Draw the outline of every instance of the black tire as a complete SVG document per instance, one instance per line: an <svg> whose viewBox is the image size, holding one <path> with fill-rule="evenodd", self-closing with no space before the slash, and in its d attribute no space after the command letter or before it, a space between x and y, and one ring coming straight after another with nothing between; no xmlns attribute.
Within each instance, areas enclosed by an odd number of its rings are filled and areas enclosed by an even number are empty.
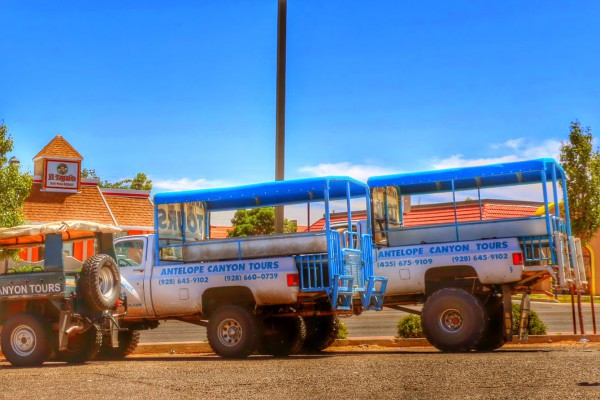
<svg viewBox="0 0 600 400"><path fill-rule="evenodd" d="M140 331L132 330L120 331L118 334L118 347L113 348L108 341L108 338L105 339L100 350L99 357L100 358L108 360L117 360L122 359L133 353L139 344L140 336Z"/></svg>
<svg viewBox="0 0 600 400"><path fill-rule="evenodd" d="M51 331L49 325L41 316L27 312L14 315L7 320L3 327L0 339L0 346L5 357L12 365L20 367L36 366L42 364L49 359L52 349L52 340Z"/></svg>
<svg viewBox="0 0 600 400"><path fill-rule="evenodd" d="M261 353L266 354L283 357L299 353L303 345L307 335L306 326L303 317L283 317L282 318L272 317L265 320L263 324L263 335L261 345Z"/></svg>
<svg viewBox="0 0 600 400"><path fill-rule="evenodd" d="M473 348L478 351L492 351L501 347L507 342L504 333L504 314L503 301L501 297L492 296L486 305L487 323L481 337Z"/></svg>
<svg viewBox="0 0 600 400"><path fill-rule="evenodd" d="M80 333L72 333L68 338L67 349L65 350L56 352L56 361L62 361L73 364L78 364L93 360L97 355L100 349L102 342L102 332L100 328L94 325L84 332Z"/></svg>
<svg viewBox="0 0 600 400"><path fill-rule="evenodd" d="M101 311L113 309L115 307L120 294L121 277L117 266L115 262L109 255L99 254L89 258L84 262L81 273L79 283L81 294L86 305L93 311Z"/></svg>
<svg viewBox="0 0 600 400"><path fill-rule="evenodd" d="M224 358L244 358L251 354L257 347L258 339L258 329L256 319L252 312L240 306L232 305L227 305L219 308L210 316L207 329L208 342L215 353Z"/></svg>
<svg viewBox="0 0 600 400"><path fill-rule="evenodd" d="M325 316L304 317L307 330L307 336L302 350L309 352L320 352L333 344L337 338L339 332L340 324L339 318L335 315L329 315Z"/></svg>
<svg viewBox="0 0 600 400"><path fill-rule="evenodd" d="M421 322L424 335L432 345L440 350L450 352L465 352L471 350L480 338L485 327L485 314L483 305L478 298L463 289L455 288L444 288L432 294L424 304L421 317Z"/></svg>

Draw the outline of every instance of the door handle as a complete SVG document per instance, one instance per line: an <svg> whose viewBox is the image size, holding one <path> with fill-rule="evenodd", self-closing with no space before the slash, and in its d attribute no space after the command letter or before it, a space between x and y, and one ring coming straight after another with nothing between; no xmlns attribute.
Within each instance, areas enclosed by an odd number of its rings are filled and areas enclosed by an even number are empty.
<svg viewBox="0 0 600 400"><path fill-rule="evenodd" d="M144 272L144 268L133 268L133 271L138 272Z"/></svg>

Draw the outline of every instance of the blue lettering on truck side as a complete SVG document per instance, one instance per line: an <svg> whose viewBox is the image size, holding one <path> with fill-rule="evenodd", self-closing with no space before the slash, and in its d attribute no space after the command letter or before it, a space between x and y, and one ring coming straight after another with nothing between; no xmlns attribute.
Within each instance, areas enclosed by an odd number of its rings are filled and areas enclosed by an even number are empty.
<svg viewBox="0 0 600 400"><path fill-rule="evenodd" d="M280 260L258 260L256 261L209 263L211 264L165 266L161 267L159 285L169 285L195 283L209 283L209 277L204 274L216 275L220 275L225 282L230 282L254 280L266 280L277 279L280 275L276 272L280 267Z"/></svg>
<svg viewBox="0 0 600 400"><path fill-rule="evenodd" d="M385 249L381 249L377 251L377 267L382 268L407 267L414 266L425 266L433 264L435 258L446 258L447 261L453 264L460 264L469 263L473 261L478 262L505 260L510 259L510 254L505 251L510 248L510 242L507 240L485 240L459 243L439 244L434 245L430 244L417 246L407 246L399 248Z"/></svg>

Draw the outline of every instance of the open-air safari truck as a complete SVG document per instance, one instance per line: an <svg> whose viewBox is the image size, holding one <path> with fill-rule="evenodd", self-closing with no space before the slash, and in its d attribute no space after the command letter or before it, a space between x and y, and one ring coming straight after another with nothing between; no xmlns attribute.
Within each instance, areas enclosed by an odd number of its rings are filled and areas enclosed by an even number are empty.
<svg viewBox="0 0 600 400"><path fill-rule="evenodd" d="M51 359L71 363L80 363L92 359L100 350L104 333L107 338L106 346L117 346L118 329L114 320L120 293L120 276L114 259L113 234L121 230L117 227L90 222L76 221L66 221L39 225L26 225L0 229L0 249L5 250L43 246L44 260L38 262L16 261L3 250L4 259L0 261L0 319L1 329L0 346L5 358L14 366L32 366L41 364ZM74 240L95 239L97 253L82 262L63 253L63 244Z"/></svg>
<svg viewBox="0 0 600 400"><path fill-rule="evenodd" d="M494 350L512 339L512 294L522 294L521 338L525 336L528 318L529 294L540 290L540 284L551 279L551 288L556 291L584 289L587 284L580 240L572 235L566 185L566 176L561 166L552 158L373 177L368 180L374 202L374 241L379 247L375 262L375 273L389 278L385 301L386 307L401 307L405 304L424 303L421 318L425 335L432 344L444 351ZM488 212L480 191L496 196L502 188L516 198L531 190L544 198L538 214L511 215L505 207ZM407 196L434 204L436 198L453 211L452 218L429 217L416 223L405 223L414 214L404 209ZM559 204L561 187L564 204L562 215L559 206L552 210L550 204ZM476 200L458 201L457 196L474 196Z"/></svg>

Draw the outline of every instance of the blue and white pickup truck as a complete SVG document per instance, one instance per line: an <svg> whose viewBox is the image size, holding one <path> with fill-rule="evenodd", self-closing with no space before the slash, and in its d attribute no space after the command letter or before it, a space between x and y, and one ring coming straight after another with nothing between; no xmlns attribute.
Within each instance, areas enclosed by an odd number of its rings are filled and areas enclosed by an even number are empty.
<svg viewBox="0 0 600 400"><path fill-rule="evenodd" d="M122 278L122 287L128 298L128 314L119 320L122 330L119 340L123 357L131 352L137 343L139 330L158 327L159 320L174 319L206 326L209 343L216 353L224 357L245 357L257 350L267 354L288 355L301 349L320 350L330 345L336 336L338 327L337 315L381 309L387 279L374 275L372 237L369 228L360 235L354 232L340 231L330 225L330 203L335 202L336 209L345 208L348 222L353 220L352 207L370 208L369 187L348 177L326 177L322 178L282 181L227 188L164 193L155 195L155 234L120 238L115 241L116 255ZM211 239L210 221L212 213L234 210L299 204L315 207L325 213L325 228L319 231L221 239Z"/></svg>
<svg viewBox="0 0 600 400"><path fill-rule="evenodd" d="M368 180L373 202L373 228L376 251L374 256L375 274L389 279L384 306L411 311L401 306L408 304L423 304L421 318L424 334L433 345L444 351L494 350L512 338L511 294L523 293L521 326L527 322L530 294L540 282L551 279L554 289L581 288L587 284L584 271L581 244L571 233L568 200L564 195L564 216L555 204L559 204L559 186L566 188L565 172L552 158L509 163L373 177ZM481 192L486 190L513 189L513 197L519 198L519 191L534 187L544 199L539 214L516 218L498 215L491 219L483 218ZM454 217L451 223L432 223L405 227L404 218L408 215L403 198L412 196L426 199L439 194L447 194L442 198L454 208ZM475 217L459 218L456 197L465 191L477 197L479 211ZM359 230L366 229L367 221L358 223Z"/></svg>

